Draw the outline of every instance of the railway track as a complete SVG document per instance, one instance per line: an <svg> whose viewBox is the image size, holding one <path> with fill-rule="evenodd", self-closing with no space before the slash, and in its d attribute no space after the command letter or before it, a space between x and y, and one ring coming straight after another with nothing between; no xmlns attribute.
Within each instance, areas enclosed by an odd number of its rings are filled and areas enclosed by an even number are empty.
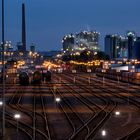
<svg viewBox="0 0 140 140"><path fill-rule="evenodd" d="M104 129L105 124L109 122L112 115L117 106L122 102L126 105L128 101L128 95L130 96L129 100L129 104L133 106L138 109L140 108L139 99L139 95L137 95L140 90L137 86L129 85L131 89L124 88L124 86L128 86L128 84L108 79L104 79L104 85L102 78L98 78L91 74L85 74L79 75L75 74L66 75L68 74L54 74L53 79L53 83L49 82L43 83L41 85L29 86L24 87L17 84L10 88L10 83L6 88L6 123L12 127L15 130L17 126L17 123L13 116L16 112L20 113L22 117L19 121L19 135L24 137L26 139L33 140L37 139L42 140L55 140L59 139L64 140L81 140L81 138L87 140L96 139L99 132L103 127ZM126 135L121 138L121 140L126 139L130 140L133 139L140 139L140 126L132 130L134 131L129 131ZM62 98L60 102L56 104L55 99L58 97ZM74 76L77 79L74 82ZM81 112L83 108L85 112ZM88 81L90 76L90 82ZM53 87L56 86L56 89ZM64 130L64 132L61 131Z"/></svg>
<svg viewBox="0 0 140 140"><path fill-rule="evenodd" d="M63 95L60 90L57 89L57 95L58 95L62 98L62 102L69 107L70 111L69 116L73 122L74 125L73 125L75 128L75 134L74 132L71 136L68 136L67 140L68 138L69 140L69 137L72 137L73 137L78 130L82 128L81 127L85 125L85 120L83 120L83 119L77 112L77 111L73 105L74 103L67 98L68 97L63 96ZM88 126L86 126L83 133L85 133L85 134L89 133L89 129Z"/></svg>
<svg viewBox="0 0 140 140"><path fill-rule="evenodd" d="M87 123L85 123L83 127L78 131L77 132L75 135L70 138L71 139L78 139L82 136L84 136L83 134L80 134L86 125L87 127L88 125L89 131L89 133L85 135L85 140L86 139L93 139L94 135L95 137L96 132L108 119L113 111L116 107L116 103L115 103L110 100L109 100L110 102L106 102L106 106L99 112L94 115L89 119ZM69 86L71 85L66 85L70 88L80 96L81 96L87 100L87 99L88 98L84 97L76 91L74 91L72 87ZM113 104L115 105L111 108L110 109L110 104L112 105ZM87 93L90 93L89 89L88 91L86 90ZM102 99L102 98L100 99L104 101L106 101ZM110 103L111 101L113 103ZM72 80L71 78L70 81ZM105 111L108 110L107 112ZM81 86L80 88L82 88ZM83 90L85 90L84 88ZM72 91L71 93L73 93ZM99 96L98 98L100 98ZM91 101L90 102L91 104Z"/></svg>
<svg viewBox="0 0 140 140"><path fill-rule="evenodd" d="M118 98L119 98L127 102L128 101L128 97L126 95L122 95L125 94L132 94L128 96L132 97L130 96L135 93L134 97L135 96L139 98L139 96L135 94L138 94L139 93L139 89L140 88L136 87L133 88L133 84L131 88L131 85L127 85L127 84L125 85L129 88L123 88L122 86L114 84L116 83L114 81L113 84L110 85L108 81L106 84L106 87L107 85L106 90L107 88L106 92L111 92L109 93L117 97ZM128 140L135 139L135 140L140 138L140 127L137 127L137 128L133 130L134 131L128 133L125 137L121 138L121 140ZM140 108L140 102L138 102L138 101L131 98L129 98L129 103L134 106L138 108L139 110ZM130 92L130 88L134 89L137 90L137 92ZM108 88L107 87L110 87L114 89L113 91ZM103 89L101 90L105 90L105 88L101 88ZM106 79L109 81L111 80ZM121 94L119 93L123 93L123 94Z"/></svg>
<svg viewBox="0 0 140 140"><path fill-rule="evenodd" d="M140 138L140 128L137 128L135 129L124 137L122 138L119 139L121 140L139 140Z"/></svg>
<svg viewBox="0 0 140 140"><path fill-rule="evenodd" d="M21 119L19 122L19 129L23 130L26 133L24 134L30 135L31 139L35 139L36 137L40 137L38 138L44 140L48 139L50 140L50 139L45 132L42 131L45 131L41 129L43 125L43 124L46 125L46 123L44 123L46 120L42 114L41 112L41 114L36 111L36 95L34 94L32 94L32 98L33 98L31 102L32 102L32 109L30 109L23 107L21 103L19 102L21 102L24 95L24 92L22 95L22 91L26 91L24 90L26 89L22 90L21 91L21 86L20 88L20 92L17 88L16 90L16 94L15 92L12 97L10 99L7 105L11 108L9 109L9 108L5 110L9 110L11 111L6 114L11 114L9 115L13 120L13 115L14 115L13 113L17 112L21 114L22 118ZM42 124L38 129L35 125L34 127L34 124L38 125L36 124L40 125L40 119L41 121L42 119ZM39 104L43 103L42 104L40 108L42 108L43 104L44 103L39 101ZM24 120L22 120L23 117ZM45 129L46 126L44 126ZM38 120L39 122L37 122Z"/></svg>

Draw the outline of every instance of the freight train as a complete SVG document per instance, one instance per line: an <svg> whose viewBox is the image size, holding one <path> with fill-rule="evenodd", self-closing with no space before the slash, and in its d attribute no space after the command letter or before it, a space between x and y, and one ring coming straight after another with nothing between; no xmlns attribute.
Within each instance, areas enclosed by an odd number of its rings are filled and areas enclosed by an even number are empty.
<svg viewBox="0 0 140 140"><path fill-rule="evenodd" d="M41 84L44 80L44 78L46 82L49 81L51 81L51 75L52 75L50 71L45 72L47 73L43 73L40 71L36 71L31 74L27 73L29 72L21 72L19 75L19 84L22 85L27 85L32 84L37 85Z"/></svg>
<svg viewBox="0 0 140 140"><path fill-rule="evenodd" d="M95 71L97 76L103 77L114 80L118 80L124 82L135 84L140 85L140 72L131 72L122 70L119 72L117 72L117 71L113 69L109 69L105 71L103 69L99 68L98 67Z"/></svg>

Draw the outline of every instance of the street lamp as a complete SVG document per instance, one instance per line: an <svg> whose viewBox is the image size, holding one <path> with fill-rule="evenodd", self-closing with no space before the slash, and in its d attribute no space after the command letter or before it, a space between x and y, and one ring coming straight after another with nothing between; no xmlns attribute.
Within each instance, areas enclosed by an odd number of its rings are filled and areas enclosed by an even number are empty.
<svg viewBox="0 0 140 140"><path fill-rule="evenodd" d="M3 101L0 101L0 106L4 105L3 104Z"/></svg>
<svg viewBox="0 0 140 140"><path fill-rule="evenodd" d="M102 130L101 134L102 136L106 136L106 131L104 130Z"/></svg>
<svg viewBox="0 0 140 140"><path fill-rule="evenodd" d="M2 45L1 43L2 51L2 67L3 65L2 72L3 76L2 83L2 101L5 102L5 62L4 64L5 59L4 56L5 48L4 44L5 40L5 36L4 23L4 0L0 1L2 2L2 17L1 15L2 19L2 25L1 23L2 27L1 25L2 29ZM5 132L5 104L3 104L2 109L2 135L4 138Z"/></svg>
<svg viewBox="0 0 140 140"><path fill-rule="evenodd" d="M120 114L119 110L118 112L117 110L115 113L116 116L119 116Z"/></svg>
<svg viewBox="0 0 140 140"><path fill-rule="evenodd" d="M3 105L3 101L0 101L0 107L4 106ZM1 115L0 114L0 116L1 116Z"/></svg>
<svg viewBox="0 0 140 140"><path fill-rule="evenodd" d="M18 113L17 112L14 116L14 117L17 121L17 140L18 140L18 121L21 117L22 116Z"/></svg>
<svg viewBox="0 0 140 140"><path fill-rule="evenodd" d="M56 97L55 100L58 104L61 100L59 97Z"/></svg>
<svg viewBox="0 0 140 140"><path fill-rule="evenodd" d="M3 105L3 101L0 100L0 107L4 106ZM0 116L1 116L1 115L0 114Z"/></svg>

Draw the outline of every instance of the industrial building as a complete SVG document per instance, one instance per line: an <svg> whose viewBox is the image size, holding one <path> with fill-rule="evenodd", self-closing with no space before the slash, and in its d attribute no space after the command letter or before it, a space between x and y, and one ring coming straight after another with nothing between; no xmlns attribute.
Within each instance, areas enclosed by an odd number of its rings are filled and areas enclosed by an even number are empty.
<svg viewBox="0 0 140 140"><path fill-rule="evenodd" d="M63 51L76 51L91 50L96 51L100 50L99 43L99 39L100 33L95 31L82 31L82 32L74 34L70 34L63 37L62 42L63 47Z"/></svg>
<svg viewBox="0 0 140 140"><path fill-rule="evenodd" d="M116 35L106 35L105 38L105 52L108 56L109 54L110 59L119 59L128 58L126 59L130 60L134 58L134 53L133 55L134 50L134 46L135 42L140 38L136 36L135 32L131 31L128 31L125 37L124 35L123 37L119 35L115 34Z"/></svg>

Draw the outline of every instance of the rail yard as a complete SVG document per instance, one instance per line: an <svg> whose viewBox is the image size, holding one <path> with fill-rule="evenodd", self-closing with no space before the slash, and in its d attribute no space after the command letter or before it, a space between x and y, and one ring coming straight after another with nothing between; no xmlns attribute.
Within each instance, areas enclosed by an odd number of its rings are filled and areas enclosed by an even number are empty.
<svg viewBox="0 0 140 140"><path fill-rule="evenodd" d="M5 117L6 125L6 130L9 134L5 138L12 140L18 139L19 140L103 140L101 139L110 140L127 140L140 139L140 94L140 90L139 85L135 85L127 82L122 82L118 80L117 81L103 77L99 77L92 73L77 73L73 74L61 73L52 73L51 81L47 81L43 80L41 83L35 85L31 84L24 85L20 85L17 77L13 76L9 76L7 79L5 94L6 105L5 103L6 111L5 110L6 119ZM14 118L14 115L18 113L21 116L18 120ZM2 93L2 85L0 90Z"/></svg>

